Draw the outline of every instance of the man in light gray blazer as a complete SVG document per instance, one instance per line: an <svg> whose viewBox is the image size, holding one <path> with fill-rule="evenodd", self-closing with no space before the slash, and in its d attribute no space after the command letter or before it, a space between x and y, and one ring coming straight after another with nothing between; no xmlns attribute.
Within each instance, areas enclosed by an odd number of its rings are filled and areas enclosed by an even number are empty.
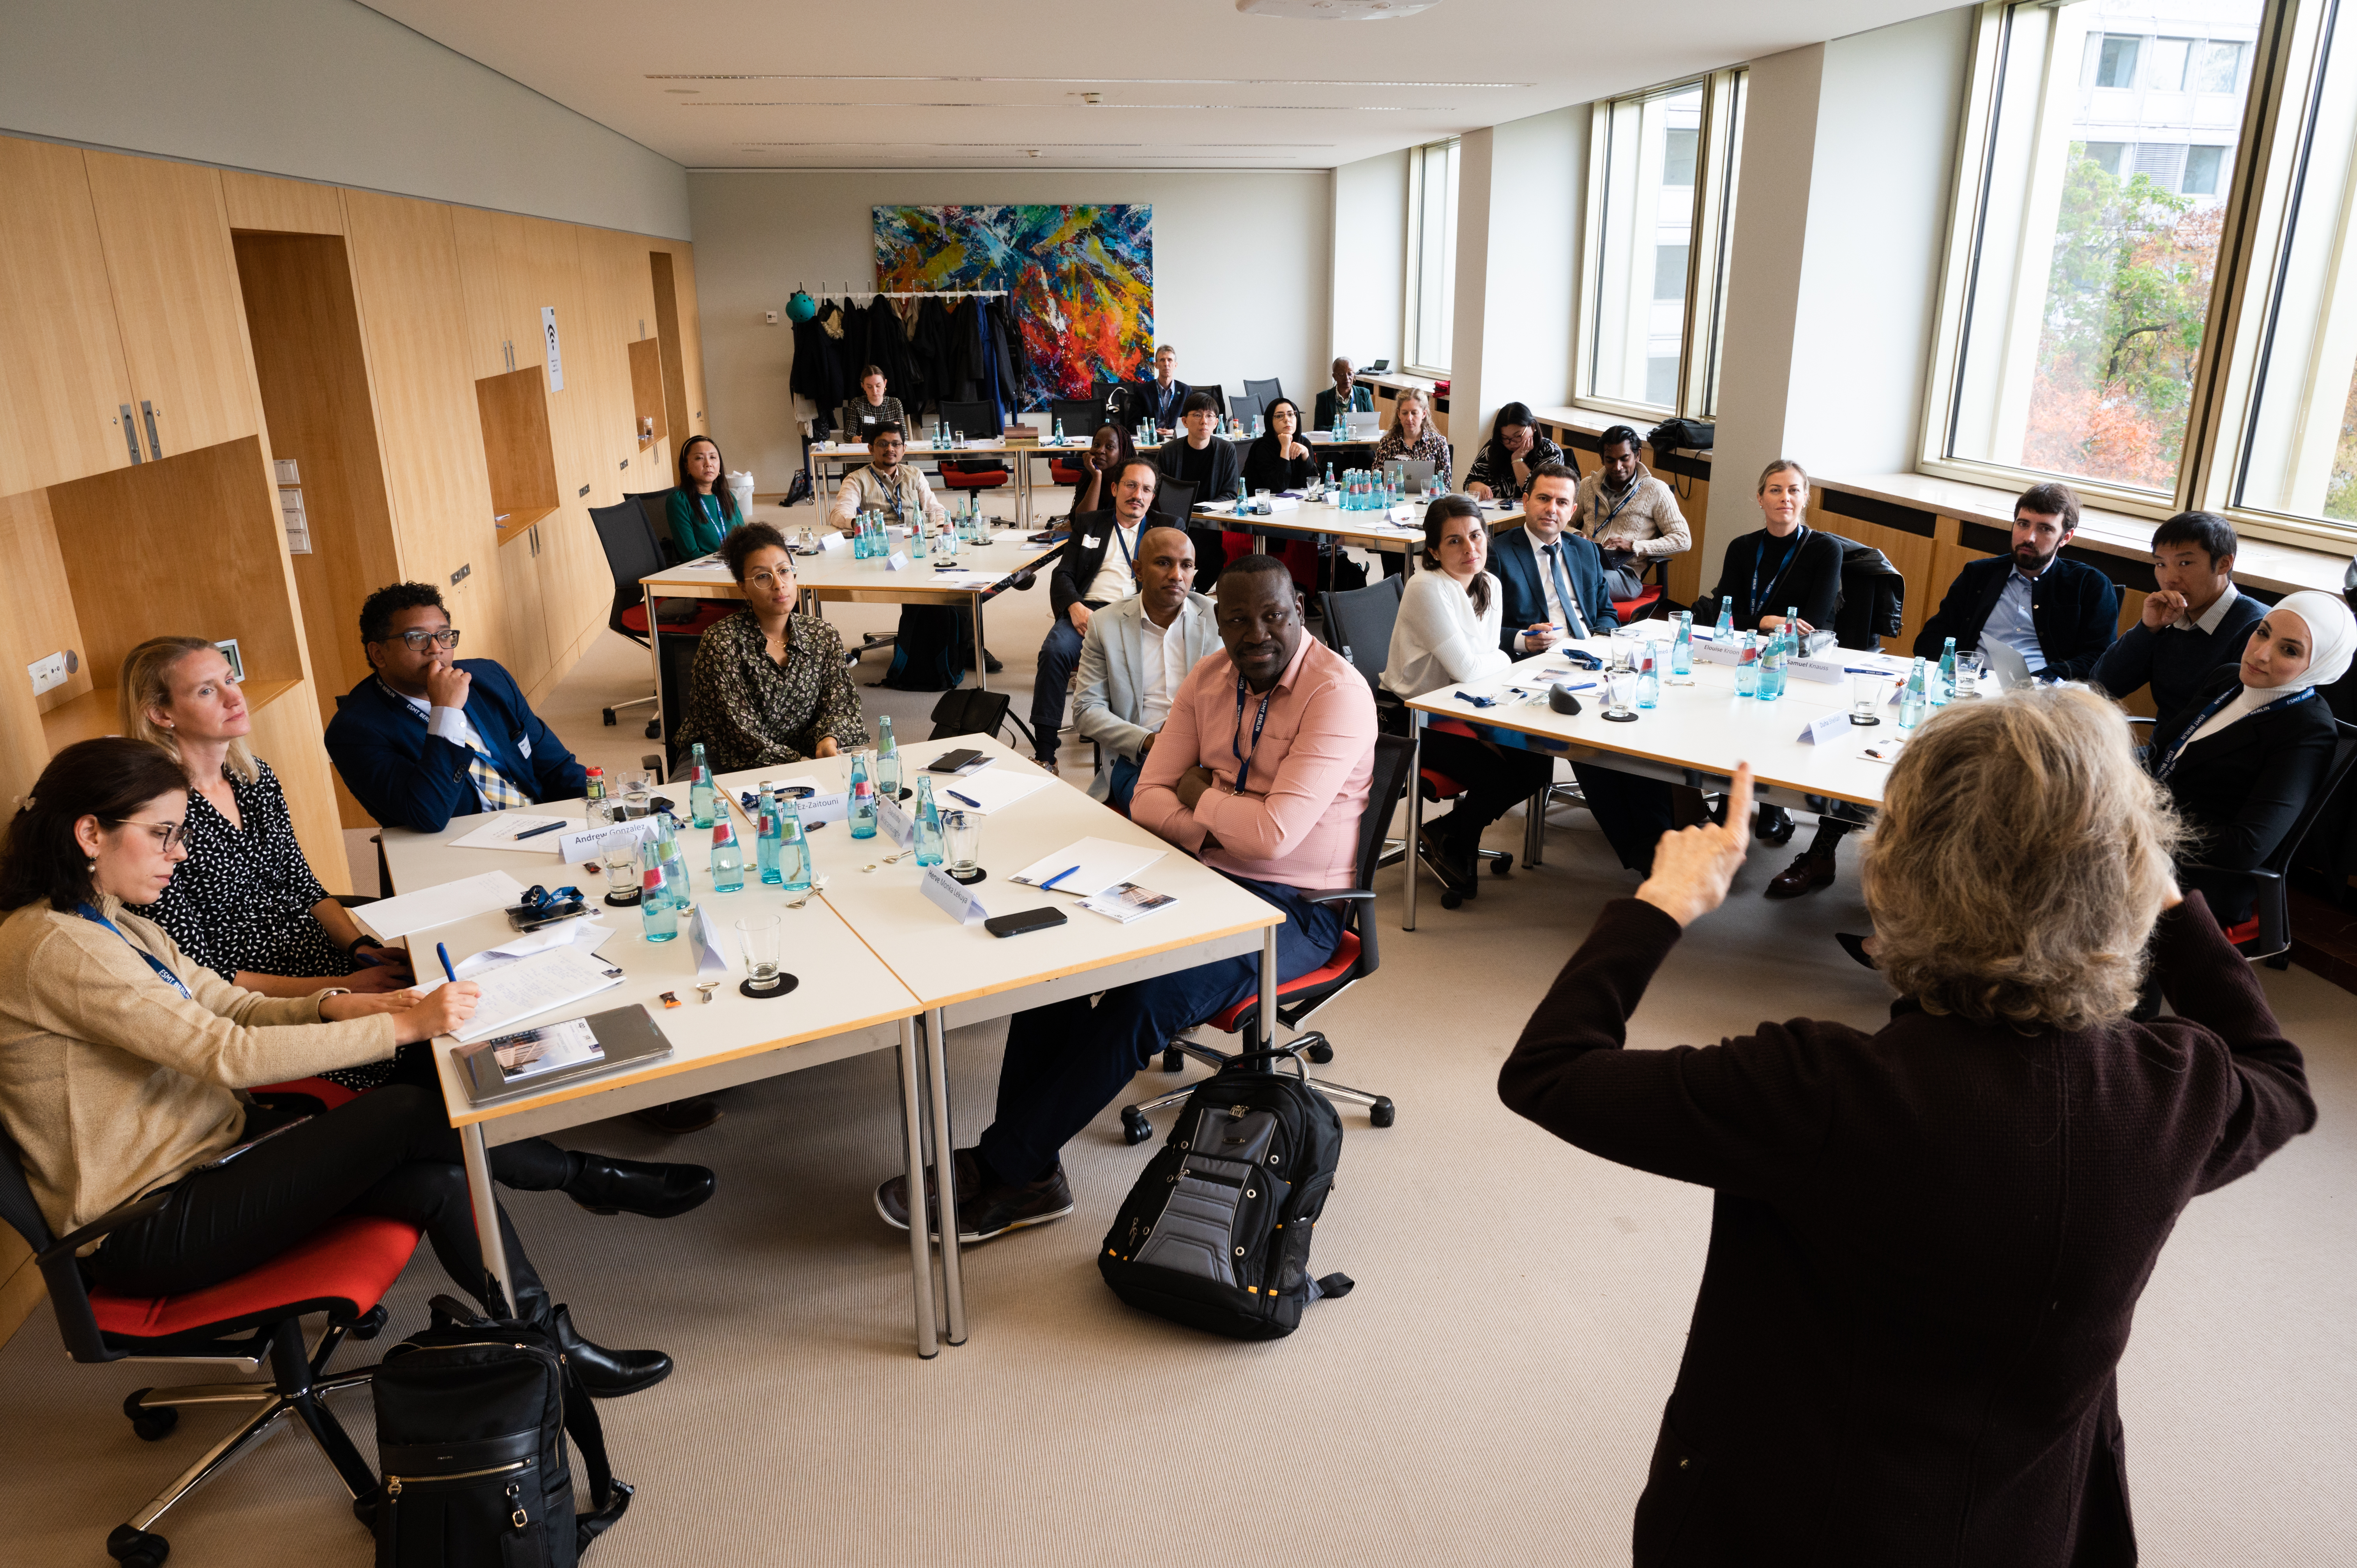
<svg viewBox="0 0 2357 1568"><path fill-rule="evenodd" d="M1096 774L1088 789L1091 796L1126 811L1136 779L1181 682L1201 659L1222 648L1213 600L1190 589L1195 571L1194 545L1183 528L1163 526L1146 530L1137 541L1134 571L1139 592L1097 610L1089 622L1079 666L1074 706L1077 733L1110 753L1110 764Z"/></svg>

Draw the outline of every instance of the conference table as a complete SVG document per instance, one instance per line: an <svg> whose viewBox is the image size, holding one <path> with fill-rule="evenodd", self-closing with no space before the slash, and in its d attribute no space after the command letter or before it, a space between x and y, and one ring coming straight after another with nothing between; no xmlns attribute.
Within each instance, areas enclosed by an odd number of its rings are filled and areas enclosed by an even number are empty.
<svg viewBox="0 0 2357 1568"><path fill-rule="evenodd" d="M1736 694L1734 665L1708 660L1709 630L1697 627L1692 685L1671 685L1666 671L1673 623L1651 619L1624 629L1623 637L1569 641L1480 681L1449 683L1409 701L1415 747L1412 777L1419 772L1424 732L1435 719L1458 720L1501 745L1517 746L1677 783L1729 779L1738 763L1749 762L1761 803L1803 804L1811 795L1871 808L1878 803L1900 737L1894 707L1883 701L1871 727L1851 725L1852 684L1847 675L1830 682L1792 676L1782 697L1770 703ZM1655 643L1663 681L1657 706L1624 722L1607 718L1606 671L1587 671L1568 664L1562 650L1581 647L1612 664L1616 640L1626 648L1639 639ZM1812 663L1829 670L1870 669L1888 676L1883 697L1896 693L1910 661L1889 653L1834 648ZM1555 682L1576 687L1582 712L1566 715L1553 711L1548 692ZM1404 929L1415 929L1418 856L1409 854ZM1410 789L1409 844L1419 843L1423 804L1420 790ZM1544 830L1544 811L1534 809L1527 843L1534 845ZM1495 698L1495 705L1483 707L1468 697Z"/></svg>
<svg viewBox="0 0 2357 1568"><path fill-rule="evenodd" d="M433 1043L446 1106L459 1136L486 1267L506 1290L511 1278L493 1219L490 1147L876 1050L897 1047L905 1175L914 1216L926 1214L928 1136L942 1212L955 1215L956 1191L945 1037L947 1030L1229 957L1262 953L1264 1042L1274 1036L1277 910L991 737L968 736L902 746L906 789L927 763L961 747L987 754L986 773L1039 781L1036 789L983 814L975 895L991 916L1052 905L1065 910L1066 925L1003 940L953 918L921 891L922 870L886 835L854 841L845 822L821 822L807 834L820 886L799 906L749 866L744 890L722 895L709 886L710 832L683 825L679 833L697 909L709 914L721 969L700 974L689 938L648 943L639 909L604 908L601 868L561 864L554 843L586 823L587 805L577 800L526 808L527 814L567 818L570 827L544 836L553 847L461 848L455 843L493 818L455 818L437 834L384 829L383 845L395 892L408 893L497 869L524 883L578 885L613 932L596 945L597 958L623 971L620 983L529 1023L643 1005L672 1043L670 1055L479 1107L461 1081L449 1036ZM1157 854L1136 877L1177 902L1127 925L1076 908L1077 897L1013 883L1010 875L1086 837ZM924 1358L968 1337L958 1249L942 1247L938 1319L931 1240L924 1223L909 1228L917 1350ZM780 915L784 966L799 983L783 995L755 999L737 991L746 971L733 922L751 912ZM738 796L765 780L807 783L823 796L846 789L851 758L844 756L748 770L718 779L750 862L755 833ZM419 974L434 973L438 942L459 962L515 935L500 910L410 933L407 941ZM958 779L934 775L943 807Z"/></svg>
<svg viewBox="0 0 2357 1568"><path fill-rule="evenodd" d="M1012 442L970 438L961 443L911 442L905 446L903 461L1005 461L1013 471L1012 489L1017 525L1030 528L1033 482L1030 457L1067 450L1034 441ZM843 475L868 462L869 449L866 443L813 442L809 449L814 470L818 506L823 514L833 506ZM1085 441L1071 450L1085 451Z"/></svg>
<svg viewBox="0 0 2357 1568"><path fill-rule="evenodd" d="M1232 500L1195 506L1189 520L1199 526L1251 532L1257 550L1265 537L1332 541L1338 545L1378 553L1404 553L1405 571L1412 575L1425 536L1421 508L1434 498L1421 498L1405 509L1411 514L1405 519L1374 510L1346 510L1328 501L1307 501L1265 515L1250 514L1239 519ZM1519 502L1481 502L1483 519L1492 532L1524 522L1527 514Z"/></svg>

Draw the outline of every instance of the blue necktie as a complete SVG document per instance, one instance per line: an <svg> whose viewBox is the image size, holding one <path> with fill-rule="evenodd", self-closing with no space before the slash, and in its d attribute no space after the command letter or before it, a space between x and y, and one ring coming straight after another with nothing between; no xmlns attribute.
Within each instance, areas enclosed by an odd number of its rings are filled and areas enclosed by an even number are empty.
<svg viewBox="0 0 2357 1568"><path fill-rule="evenodd" d="M1558 543L1552 543L1542 548L1547 557L1559 600L1569 621L1568 630L1574 638L1584 639L1589 635L1583 613L1570 585Z"/></svg>

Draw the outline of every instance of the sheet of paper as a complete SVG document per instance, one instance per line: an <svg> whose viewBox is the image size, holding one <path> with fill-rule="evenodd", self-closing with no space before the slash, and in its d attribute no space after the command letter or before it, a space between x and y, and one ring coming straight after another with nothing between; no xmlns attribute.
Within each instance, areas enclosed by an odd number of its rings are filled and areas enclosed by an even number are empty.
<svg viewBox="0 0 2357 1568"><path fill-rule="evenodd" d="M605 964L580 947L566 944L489 971L475 982L483 991L475 1013L455 1036L461 1043L469 1043L506 1032L520 1021L575 1002L619 983L619 976L608 976Z"/></svg>
<svg viewBox="0 0 2357 1568"><path fill-rule="evenodd" d="M1080 907L1125 925L1172 906L1178 901L1176 896L1162 894L1129 882L1125 882L1098 895L1081 900Z"/></svg>
<svg viewBox="0 0 2357 1568"><path fill-rule="evenodd" d="M451 843L451 847L475 849L501 849L554 853L558 852L564 824L584 825L581 818L507 811L498 814L476 829ZM556 828L561 831L541 832L531 839L519 841L520 835L534 829Z"/></svg>
<svg viewBox="0 0 2357 1568"><path fill-rule="evenodd" d="M1051 781L1043 775L1028 775L1011 769L991 768L936 784L936 800L940 808L977 811L986 815L1003 810L1047 786Z"/></svg>
<svg viewBox="0 0 2357 1568"><path fill-rule="evenodd" d="M460 979L476 980L481 973L554 948L576 945L593 951L615 932L616 928L594 918L559 921L532 932L520 933L496 946L468 956L454 965Z"/></svg>
<svg viewBox="0 0 2357 1568"><path fill-rule="evenodd" d="M986 918L986 911L980 897L948 875L942 866L927 868L920 881L920 889L928 898L963 925L973 925Z"/></svg>
<svg viewBox="0 0 2357 1568"><path fill-rule="evenodd" d="M1090 836L1064 847L1011 875L1010 882L1043 887L1060 873L1071 872L1054 881L1052 890L1089 898L1129 881L1140 871L1163 856L1162 850Z"/></svg>
<svg viewBox="0 0 2357 1568"><path fill-rule="evenodd" d="M525 886L505 872L493 871L354 908L354 919L382 942L516 904L522 899Z"/></svg>

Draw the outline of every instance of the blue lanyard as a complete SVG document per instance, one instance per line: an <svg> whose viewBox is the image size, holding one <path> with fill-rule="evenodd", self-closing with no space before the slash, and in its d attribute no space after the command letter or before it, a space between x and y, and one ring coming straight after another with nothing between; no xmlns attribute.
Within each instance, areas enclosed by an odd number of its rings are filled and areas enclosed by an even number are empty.
<svg viewBox="0 0 2357 1568"><path fill-rule="evenodd" d="M1764 561L1768 540L1763 532L1763 537L1752 568L1748 606L1750 618L1756 622L1764 608L1761 600L1760 573ZM1777 574L1769 581L1768 587L1771 592L1781 580L1791 564L1795 560L1808 535L1809 530L1803 525L1796 532L1784 556L1781 559Z"/></svg>
<svg viewBox="0 0 2357 1568"><path fill-rule="evenodd" d="M1122 530L1117 518L1111 530L1114 536L1114 542L1120 546L1125 563L1130 568L1134 580L1134 553L1128 542L1123 538Z"/></svg>
<svg viewBox="0 0 2357 1568"><path fill-rule="evenodd" d="M1234 788L1238 795L1246 791L1252 763L1256 755L1270 703L1276 688L1273 685L1269 693L1264 695L1252 729L1252 751L1248 754L1241 750L1240 741L1247 686L1245 679L1239 673L1236 689L1236 712L1234 727L1232 731L1232 755L1240 762Z"/></svg>
<svg viewBox="0 0 2357 1568"><path fill-rule="evenodd" d="M136 945L124 932L89 903L83 902L78 908L81 917L103 927L122 939L160 977L185 999L194 1000L188 988L171 969L159 960Z"/></svg>
<svg viewBox="0 0 2357 1568"><path fill-rule="evenodd" d="M2238 684L2230 688L2211 703L2187 727L2157 768L2155 778L2165 782L2174 770L2182 755L2202 726L2244 690ZM2245 718L2303 702L2316 695L2316 687L2310 686L2255 709Z"/></svg>
<svg viewBox="0 0 2357 1568"><path fill-rule="evenodd" d="M716 493L701 495L696 498L700 502L709 521L718 527L725 521L717 503Z"/></svg>

